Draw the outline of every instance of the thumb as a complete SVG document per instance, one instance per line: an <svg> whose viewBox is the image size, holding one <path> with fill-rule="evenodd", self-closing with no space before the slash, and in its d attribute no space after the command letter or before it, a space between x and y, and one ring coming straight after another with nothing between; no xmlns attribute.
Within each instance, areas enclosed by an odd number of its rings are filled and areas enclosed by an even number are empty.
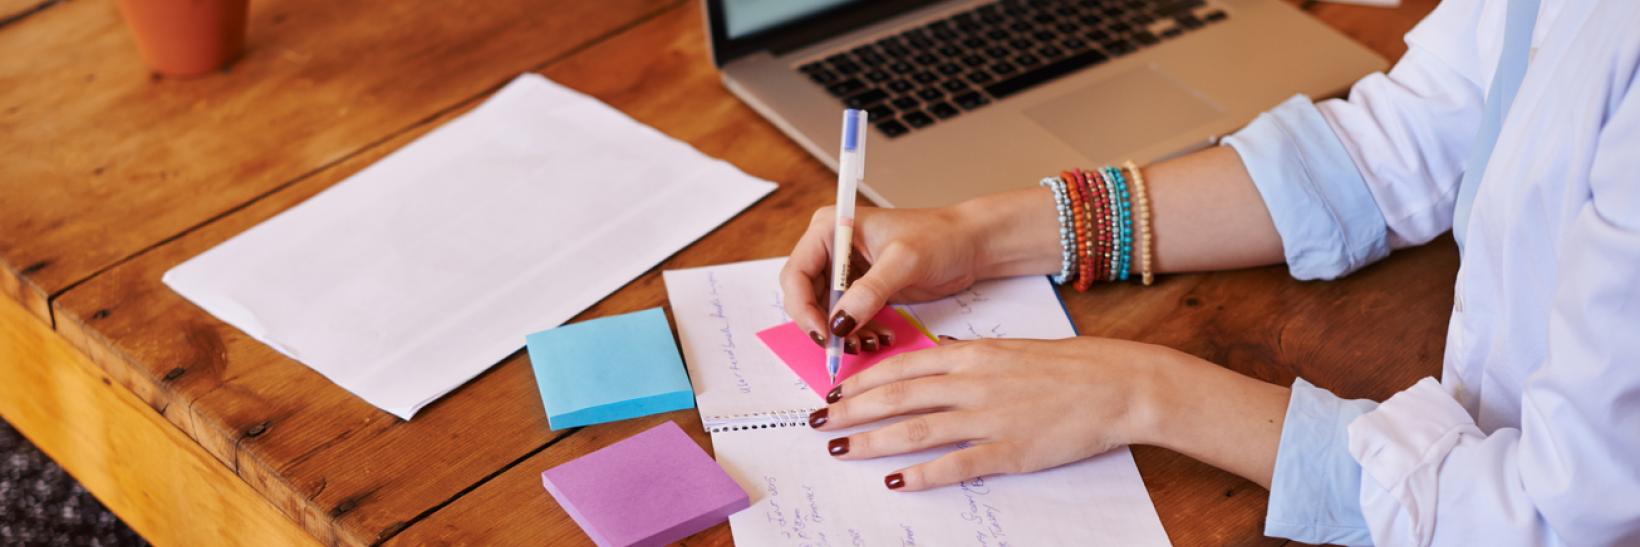
<svg viewBox="0 0 1640 547"><path fill-rule="evenodd" d="M836 336L847 336L874 317L892 296L911 283L915 274L915 264L905 253L890 249L879 258L862 277L852 283L840 299L829 320L830 332Z"/></svg>

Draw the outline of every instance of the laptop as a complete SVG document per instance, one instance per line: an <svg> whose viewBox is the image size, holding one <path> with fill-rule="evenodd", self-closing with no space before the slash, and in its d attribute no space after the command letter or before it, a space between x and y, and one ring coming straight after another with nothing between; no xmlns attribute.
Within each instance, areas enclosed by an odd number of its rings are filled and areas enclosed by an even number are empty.
<svg viewBox="0 0 1640 547"><path fill-rule="evenodd" d="M1343 94L1361 76L1388 66L1382 58L1281 0L1008 0L984 2L944 0L705 0L712 56L728 88L818 158L836 170L843 107L866 109L872 126L863 194L884 207L937 207L995 191L1029 186L1070 166L1090 168L1131 158L1141 164L1204 148L1297 92L1318 98Z"/></svg>

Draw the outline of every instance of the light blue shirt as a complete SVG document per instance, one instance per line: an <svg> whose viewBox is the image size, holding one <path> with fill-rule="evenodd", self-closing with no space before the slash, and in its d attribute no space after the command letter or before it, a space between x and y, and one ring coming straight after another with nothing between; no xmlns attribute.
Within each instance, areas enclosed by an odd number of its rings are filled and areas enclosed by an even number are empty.
<svg viewBox="0 0 1640 547"><path fill-rule="evenodd" d="M1640 229L1628 208L1638 209L1640 120L1630 94L1640 42L1626 36L1640 18L1640 2L1612 0L1449 0L1408 36L1409 52L1390 74L1365 78L1345 101L1312 102L1295 96L1224 141L1240 155L1272 214L1292 274L1299 279L1332 279L1451 229L1465 249L1441 383L1426 380L1386 402L1344 400L1301 379L1294 382L1272 479L1265 533L1311 543L1601 544L1640 541L1640 508L1624 498L1640 481L1632 469L1640 444L1619 434L1640 424L1640 352L1625 350L1636 341L1603 334L1615 324L1640 325ZM1549 74L1528 82L1528 63Z"/></svg>

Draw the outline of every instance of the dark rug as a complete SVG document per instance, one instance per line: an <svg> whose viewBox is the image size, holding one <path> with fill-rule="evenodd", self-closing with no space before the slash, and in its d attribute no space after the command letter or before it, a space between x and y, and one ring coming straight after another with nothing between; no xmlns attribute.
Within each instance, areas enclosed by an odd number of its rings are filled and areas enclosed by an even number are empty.
<svg viewBox="0 0 1640 547"><path fill-rule="evenodd" d="M148 544L104 507L72 477L7 423L0 419L0 546L140 546Z"/></svg>

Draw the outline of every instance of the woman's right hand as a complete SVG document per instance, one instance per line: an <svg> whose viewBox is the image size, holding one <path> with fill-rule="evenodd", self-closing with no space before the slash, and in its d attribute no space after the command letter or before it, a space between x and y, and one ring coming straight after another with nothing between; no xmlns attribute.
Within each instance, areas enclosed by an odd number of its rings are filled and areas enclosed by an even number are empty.
<svg viewBox="0 0 1640 547"><path fill-rule="evenodd" d="M834 236L835 210L829 206L816 212L785 266L780 276L785 311L818 342L827 333L837 336L852 335L890 301L925 301L953 294L986 277L1057 272L1059 259L1058 226L1052 198L1043 188L991 195L948 207L929 209L883 209L861 206L856 212L851 268L862 273L845 292L835 310L827 310Z"/></svg>

